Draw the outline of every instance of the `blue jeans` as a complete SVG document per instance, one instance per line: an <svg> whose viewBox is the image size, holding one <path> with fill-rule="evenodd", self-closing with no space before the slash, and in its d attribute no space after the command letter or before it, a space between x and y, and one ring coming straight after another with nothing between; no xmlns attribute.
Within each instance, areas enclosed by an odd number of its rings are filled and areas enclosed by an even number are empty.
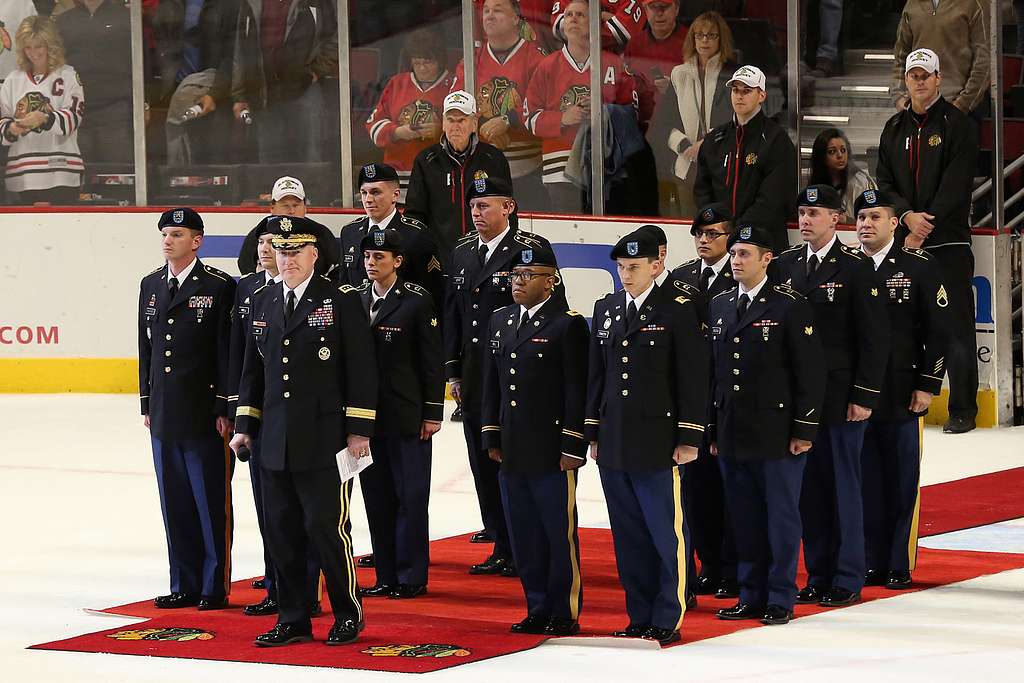
<svg viewBox="0 0 1024 683"><path fill-rule="evenodd" d="M817 55L817 60L826 59L836 62L838 56L838 39L842 23L843 11L843 0L819 0L819 41Z"/></svg>

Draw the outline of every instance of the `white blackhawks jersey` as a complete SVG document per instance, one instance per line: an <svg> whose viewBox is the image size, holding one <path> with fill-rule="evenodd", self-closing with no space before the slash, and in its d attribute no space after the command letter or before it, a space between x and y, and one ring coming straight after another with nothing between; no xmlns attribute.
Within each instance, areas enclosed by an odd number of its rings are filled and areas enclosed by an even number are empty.
<svg viewBox="0 0 1024 683"><path fill-rule="evenodd" d="M77 73L71 66L63 65L37 82L22 70L12 72L0 87L0 138L9 151L6 169L6 186L9 191L18 192L47 189L59 186L78 187L81 183L84 166L77 141L77 130L81 124L85 107L83 86ZM8 137L11 123L36 110L52 114L48 129L46 124L21 137Z"/></svg>

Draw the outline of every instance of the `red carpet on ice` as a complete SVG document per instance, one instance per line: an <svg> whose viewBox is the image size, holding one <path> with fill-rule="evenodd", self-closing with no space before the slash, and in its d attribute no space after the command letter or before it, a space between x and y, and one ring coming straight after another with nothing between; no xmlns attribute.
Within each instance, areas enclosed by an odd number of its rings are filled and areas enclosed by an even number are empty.
<svg viewBox="0 0 1024 683"><path fill-rule="evenodd" d="M38 649L187 658L422 673L527 650L541 643L544 637L510 634L507 626L525 616L520 585L517 579L468 576L467 566L482 559L489 547L470 544L466 535L432 542L429 595L412 600L365 599L366 629L357 643L329 648L318 642L273 649L254 648L252 638L274 625L274 617L245 617L240 606L261 600L263 593L249 588L249 580L235 582L230 599L231 609L200 613L192 609L168 611L154 609L150 600L109 608L106 613L141 617L148 620L32 647ZM922 535L932 535L1024 516L1024 503L1018 494L1024 481L1024 467L925 488L922 493ZM624 597L617 579L610 532L602 529L580 529L584 599L581 635L606 635L626 624ZM1024 566L1024 555L921 549L914 577L914 592ZM682 632L684 644L760 626L759 622L725 622L714 618L714 612L727 603L703 596L697 609L686 613ZM325 615L314 620L314 637L322 642L333 620L326 608ZM864 602L892 597L901 593L879 588L865 588ZM797 605L797 618L825 611L822 607ZM360 584L373 584L373 570L359 570Z"/></svg>

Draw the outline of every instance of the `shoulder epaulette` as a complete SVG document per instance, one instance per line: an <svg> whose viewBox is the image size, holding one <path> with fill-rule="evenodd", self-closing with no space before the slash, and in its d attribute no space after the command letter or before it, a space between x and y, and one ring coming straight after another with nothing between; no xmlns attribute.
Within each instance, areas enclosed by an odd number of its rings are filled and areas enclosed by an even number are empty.
<svg viewBox="0 0 1024 683"><path fill-rule="evenodd" d="M225 281L231 279L228 274L220 270L209 265L203 264L206 272Z"/></svg>
<svg viewBox="0 0 1024 683"><path fill-rule="evenodd" d="M800 295L792 287L787 284L778 284L773 286L773 289L778 292L785 295L794 300L800 298Z"/></svg>
<svg viewBox="0 0 1024 683"><path fill-rule="evenodd" d="M718 298L732 293L738 289L738 286L734 286L734 287L728 290L722 292L712 297L712 301L713 300Z"/></svg>
<svg viewBox="0 0 1024 683"><path fill-rule="evenodd" d="M163 270L165 266L160 266L149 273L148 272L146 276L143 277L147 278L153 275L158 273Z"/></svg>
<svg viewBox="0 0 1024 683"><path fill-rule="evenodd" d="M699 296L700 290L693 286L679 280L673 280L673 286L677 289L691 296Z"/></svg>
<svg viewBox="0 0 1024 683"><path fill-rule="evenodd" d="M805 244L798 244L800 245L795 245L783 251L784 254L801 250L805 248Z"/></svg>
<svg viewBox="0 0 1024 683"><path fill-rule="evenodd" d="M930 256L923 249L905 246L903 246L902 250L907 253L922 259L922 260L930 261Z"/></svg>
<svg viewBox="0 0 1024 683"><path fill-rule="evenodd" d="M571 309L566 311L566 315L573 316L578 316L582 317L581 313Z"/></svg>
<svg viewBox="0 0 1024 683"><path fill-rule="evenodd" d="M513 238L516 241L527 246L533 247L542 245L541 239L539 239L539 236L532 233L528 233L523 231L517 231Z"/></svg>
<svg viewBox="0 0 1024 683"><path fill-rule="evenodd" d="M368 217L364 215L346 224L342 229L352 226L354 226L360 223L365 220L368 220Z"/></svg>
<svg viewBox="0 0 1024 683"><path fill-rule="evenodd" d="M847 255L852 257L857 260L861 260L864 256L863 252L859 250L844 244L841 244L841 251Z"/></svg>
<svg viewBox="0 0 1024 683"><path fill-rule="evenodd" d="M683 263L679 266L676 268L681 267L685 267L690 266L694 264L701 259L699 257L690 260Z"/></svg>
<svg viewBox="0 0 1024 683"><path fill-rule="evenodd" d="M426 290L418 284L410 282L405 282L404 285L407 290L422 296L426 294Z"/></svg>
<svg viewBox="0 0 1024 683"><path fill-rule="evenodd" d="M271 283L265 283L254 291L252 295L254 297L262 291L270 286Z"/></svg>
<svg viewBox="0 0 1024 683"><path fill-rule="evenodd" d="M400 218L402 223L421 230L426 229L426 225L422 222L414 218L401 215Z"/></svg>
<svg viewBox="0 0 1024 683"><path fill-rule="evenodd" d="M455 245L456 248L475 241L478 239L478 235L477 231L473 231L468 233L457 241Z"/></svg>

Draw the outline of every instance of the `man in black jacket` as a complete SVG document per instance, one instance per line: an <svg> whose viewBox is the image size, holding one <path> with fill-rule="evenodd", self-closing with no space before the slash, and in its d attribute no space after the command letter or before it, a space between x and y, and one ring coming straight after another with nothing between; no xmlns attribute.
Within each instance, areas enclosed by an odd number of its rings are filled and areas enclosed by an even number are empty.
<svg viewBox="0 0 1024 683"><path fill-rule="evenodd" d="M279 609L276 627L256 638L255 644L265 648L312 640L307 583L308 537L322 564L335 621L326 642L330 646L355 641L363 627L362 605L358 596L352 551L350 500L352 481L340 482L335 455L346 446L353 457L365 457L374 428L377 397L377 376L373 342L358 295L346 284L339 289L329 279L315 273L320 231L333 243L333 235L317 223L300 217L271 217L270 224L281 279L262 293L250 315L252 337L247 343L236 416L236 433L231 442L232 449L252 448L252 437L259 433L262 491L268 526L267 541L277 570Z"/></svg>
<svg viewBox="0 0 1024 683"><path fill-rule="evenodd" d="M973 287L974 260L971 248L970 215L972 186L978 147L978 134L975 125L967 116L940 95L941 76L938 57L929 49L916 49L907 56L905 69L910 105L887 122L879 140L878 187L891 197L901 226L897 239L910 247L925 249L939 269L949 302L951 331L948 350L949 396L948 404L949 418L944 427L946 433L962 433L975 429L978 381Z"/></svg>
<svg viewBox="0 0 1024 683"><path fill-rule="evenodd" d="M951 304L934 259L923 250L900 245L894 237L899 221L893 209L898 199L875 189L864 192L855 204L858 238L875 269L879 293L886 305L892 335L883 384L868 426L862 455L864 520L866 547L866 585L882 585L895 590L909 588L916 563L922 423L933 398L942 388Z"/></svg>
<svg viewBox="0 0 1024 683"><path fill-rule="evenodd" d="M761 106L765 99L765 76L758 67L747 65L739 68L727 84L730 88L734 117L729 123L716 127L709 132L699 150L697 174L694 189L696 204L702 207L715 202L724 203L730 210L736 221L760 225L772 232L774 253L780 253L788 244L786 224L793 212L792 199L797 193L797 162L796 151L785 129L763 115Z"/></svg>
<svg viewBox="0 0 1024 683"><path fill-rule="evenodd" d="M821 335L828 372L817 440L807 459L800 505L808 583L798 594L797 603L839 607L859 602L865 574L863 514L861 487L861 453L867 420L878 403L890 341L890 331L885 302L880 295L872 262L859 251L841 243L835 230L844 209L841 196L830 184L805 187L797 200L799 229L804 243L783 253L777 261L776 275L809 301L814 311L814 322Z"/></svg>
<svg viewBox="0 0 1024 683"><path fill-rule="evenodd" d="M511 190L512 182L508 161L499 149L478 139L476 131L477 123L477 110L475 98L466 91L454 91L444 99L442 124L444 132L440 142L422 151L415 160L406 197L405 215L425 223L434 233L442 260L446 260L451 253L456 242L475 229L466 196L474 181L489 178L502 180Z"/></svg>

